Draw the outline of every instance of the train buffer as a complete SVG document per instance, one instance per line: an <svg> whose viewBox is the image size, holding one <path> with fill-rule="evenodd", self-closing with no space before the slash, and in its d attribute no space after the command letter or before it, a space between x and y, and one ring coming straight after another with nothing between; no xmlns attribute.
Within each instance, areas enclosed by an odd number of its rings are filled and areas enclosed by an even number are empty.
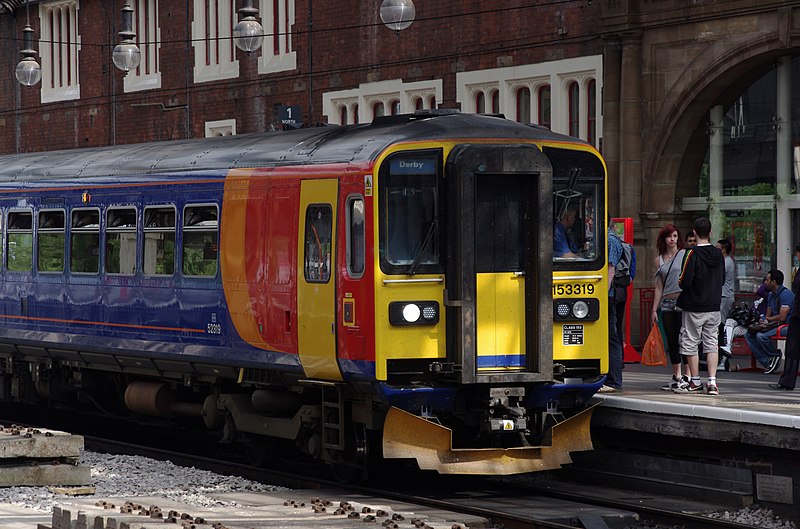
<svg viewBox="0 0 800 529"><path fill-rule="evenodd" d="M23 486L69 486L86 485L91 483L91 467L78 464L84 445L83 437L56 431L17 426L3 425L0 429L0 487Z"/></svg>

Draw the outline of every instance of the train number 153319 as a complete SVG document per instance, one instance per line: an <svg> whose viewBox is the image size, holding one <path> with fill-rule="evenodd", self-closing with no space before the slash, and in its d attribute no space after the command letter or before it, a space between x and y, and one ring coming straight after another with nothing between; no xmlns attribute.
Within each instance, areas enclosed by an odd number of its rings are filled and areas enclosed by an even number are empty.
<svg viewBox="0 0 800 529"><path fill-rule="evenodd" d="M595 285L590 283L579 283L575 284L553 284L553 296L574 295L593 295L595 291Z"/></svg>

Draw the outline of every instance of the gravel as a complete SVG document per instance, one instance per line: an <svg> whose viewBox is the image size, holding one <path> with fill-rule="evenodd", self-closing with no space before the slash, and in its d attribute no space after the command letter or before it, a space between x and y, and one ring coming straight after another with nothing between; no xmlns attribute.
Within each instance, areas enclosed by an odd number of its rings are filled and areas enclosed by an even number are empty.
<svg viewBox="0 0 800 529"><path fill-rule="evenodd" d="M707 517L745 525L751 527L759 527L769 529L797 529L797 525L792 521L784 521L774 514L772 510L767 508L756 505L753 505L737 510L726 510L710 513L706 515ZM666 527L661 525L654 525L647 522L643 522L634 526L627 527L624 529L674 529L673 526Z"/></svg>
<svg viewBox="0 0 800 529"><path fill-rule="evenodd" d="M211 495L229 492L270 492L290 490L283 487L272 486L236 477L226 476L203 470L178 466L172 463L139 456L112 455L85 451L81 459L82 464L90 466L92 479L96 489L95 497L104 499L109 498L161 497L196 507L235 506L235 503L219 501ZM44 512L50 512L64 496L50 492L46 487L12 487L0 489L0 503L9 503ZM754 505L735 511L721 511L709 514L709 518L716 518L768 529L798 529L796 522L782 520L769 509ZM658 527L643 523L635 529L653 528Z"/></svg>
<svg viewBox="0 0 800 529"><path fill-rule="evenodd" d="M225 502L215 499L210 495L229 492L269 492L289 490L283 487L272 486L236 477L226 476L195 468L180 467L172 463L139 456L112 455L85 451L81 458L81 464L90 466L92 481L96 488L95 496L99 498L113 498L118 497L131 498L147 496L164 498L199 507L236 506L231 502ZM39 511L50 512L64 496L50 492L47 487L10 487L0 489L0 503L10 503Z"/></svg>

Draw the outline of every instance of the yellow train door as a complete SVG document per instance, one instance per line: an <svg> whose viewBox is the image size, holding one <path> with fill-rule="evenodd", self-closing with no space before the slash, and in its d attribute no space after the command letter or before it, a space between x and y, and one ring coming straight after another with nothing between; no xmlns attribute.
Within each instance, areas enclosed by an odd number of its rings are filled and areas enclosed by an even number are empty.
<svg viewBox="0 0 800 529"><path fill-rule="evenodd" d="M338 184L335 179L301 181L298 230L297 311L299 356L305 375L310 378L330 380L342 380L337 358L335 327L335 259L336 211Z"/></svg>

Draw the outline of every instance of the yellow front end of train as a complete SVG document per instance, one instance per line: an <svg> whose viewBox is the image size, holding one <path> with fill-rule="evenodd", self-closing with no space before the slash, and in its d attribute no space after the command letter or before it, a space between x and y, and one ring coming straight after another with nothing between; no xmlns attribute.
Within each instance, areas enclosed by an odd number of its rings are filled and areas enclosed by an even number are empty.
<svg viewBox="0 0 800 529"><path fill-rule="evenodd" d="M604 320L606 279L601 276L602 248L585 246L580 256L553 258L553 221L558 202L553 191L565 167L588 166L593 196L581 196L582 212L589 206L596 216L604 211L604 169L596 152L578 143L547 146L531 141L473 141L397 145L378 160L374 174L375 292L375 370L390 407L383 429L383 457L415 459L420 467L444 473L481 474L512 474L557 468L570 461L569 452L592 449L589 427L591 412L584 404L602 382L601 371L607 368ZM558 316L557 298L570 304L570 316Z"/></svg>

